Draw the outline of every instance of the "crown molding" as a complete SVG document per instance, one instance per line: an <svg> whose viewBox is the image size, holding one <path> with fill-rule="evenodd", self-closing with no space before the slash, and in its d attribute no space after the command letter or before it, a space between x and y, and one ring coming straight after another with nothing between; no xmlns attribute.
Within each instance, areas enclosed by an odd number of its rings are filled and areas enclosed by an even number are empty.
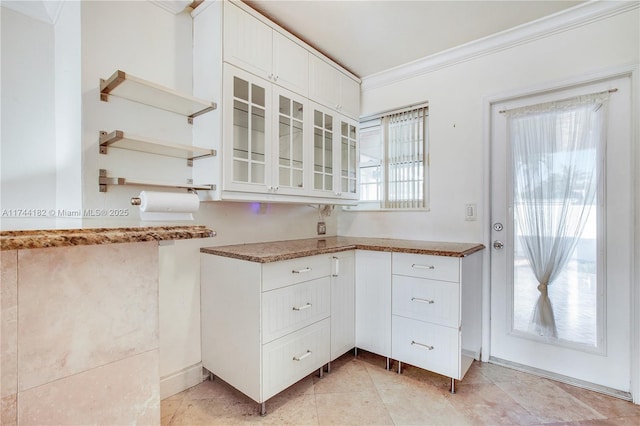
<svg viewBox="0 0 640 426"><path fill-rule="evenodd" d="M362 78L361 89L364 91L380 87L423 74L445 68L483 56L487 55L582 26L626 12L640 7L640 1L599 1L595 0L584 3L548 16L450 49L383 71Z"/></svg>
<svg viewBox="0 0 640 426"><path fill-rule="evenodd" d="M31 1L2 0L1 5L2 6L29 17L38 20L47 24L55 25L60 14L64 1L64 0Z"/></svg>
<svg viewBox="0 0 640 426"><path fill-rule="evenodd" d="M182 12L194 2L191 0L149 0L149 2L161 8L174 14L178 14Z"/></svg>

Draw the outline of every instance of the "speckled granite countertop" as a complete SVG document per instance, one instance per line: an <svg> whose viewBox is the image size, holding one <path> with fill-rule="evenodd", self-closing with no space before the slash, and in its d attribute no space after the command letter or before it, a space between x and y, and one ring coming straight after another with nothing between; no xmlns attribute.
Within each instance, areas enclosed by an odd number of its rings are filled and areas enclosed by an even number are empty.
<svg viewBox="0 0 640 426"><path fill-rule="evenodd" d="M484 244L472 243L435 242L391 239L342 237L319 238L282 241L200 248L202 253L212 254L260 263L266 263L322 254L359 249L377 251L411 253L455 257L464 257L485 248Z"/></svg>
<svg viewBox="0 0 640 426"><path fill-rule="evenodd" d="M217 234L206 226L193 226L169 226L147 227L105 228L62 229L42 230L0 231L0 250L9 250L86 245L94 245L118 243L190 239L212 237Z"/></svg>

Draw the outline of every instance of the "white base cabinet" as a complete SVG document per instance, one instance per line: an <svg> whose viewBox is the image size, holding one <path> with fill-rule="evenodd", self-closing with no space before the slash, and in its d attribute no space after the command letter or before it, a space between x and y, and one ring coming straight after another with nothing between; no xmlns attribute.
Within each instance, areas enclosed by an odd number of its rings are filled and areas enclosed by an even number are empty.
<svg viewBox="0 0 640 426"><path fill-rule="evenodd" d="M203 367L259 403L263 403L270 398L354 347L354 307L353 252L343 252L330 255L320 255L268 263L259 263L201 253L201 295L202 357Z"/></svg>
<svg viewBox="0 0 640 426"><path fill-rule="evenodd" d="M398 361L399 370L403 362L444 375L461 381L474 359L479 359L481 344L481 300L482 256L476 253L463 258L365 250L354 250L266 263L258 263L205 253L201 253L201 291L202 361L205 368L257 402L262 403L316 370L320 373L326 364L355 347L384 356Z"/></svg>
<svg viewBox="0 0 640 426"><path fill-rule="evenodd" d="M481 287L482 273L481 254L475 254L465 257L451 257L397 253L392 254L392 334L391 357L401 363L403 362L441 374L460 381L464 376L474 359L479 359L481 343Z"/></svg>

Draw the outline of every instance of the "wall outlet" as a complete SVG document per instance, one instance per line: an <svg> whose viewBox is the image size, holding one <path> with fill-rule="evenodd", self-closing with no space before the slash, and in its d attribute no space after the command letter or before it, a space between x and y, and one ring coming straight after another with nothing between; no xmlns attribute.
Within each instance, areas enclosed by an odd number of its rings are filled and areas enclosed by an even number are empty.
<svg viewBox="0 0 640 426"><path fill-rule="evenodd" d="M320 235L325 235L326 233L326 225L324 221L319 221L317 224L317 234Z"/></svg>

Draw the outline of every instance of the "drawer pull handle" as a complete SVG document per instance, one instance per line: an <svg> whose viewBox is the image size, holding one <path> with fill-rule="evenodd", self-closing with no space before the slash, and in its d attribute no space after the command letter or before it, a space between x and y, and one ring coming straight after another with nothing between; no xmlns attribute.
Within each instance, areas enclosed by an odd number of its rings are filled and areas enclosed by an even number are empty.
<svg viewBox="0 0 640 426"><path fill-rule="evenodd" d="M416 264L412 264L412 268L419 269L427 269L431 270L435 269L435 266L431 265L424 265Z"/></svg>
<svg viewBox="0 0 640 426"><path fill-rule="evenodd" d="M306 353L300 356L294 356L293 359L295 361L300 361L310 356L313 353L309 350L307 350Z"/></svg>
<svg viewBox="0 0 640 426"><path fill-rule="evenodd" d="M430 351L434 349L434 346L427 345L423 344L413 341L411 341L411 345L415 345L421 347L422 347Z"/></svg>
<svg viewBox="0 0 640 426"><path fill-rule="evenodd" d="M412 296L411 301L417 302L430 304L434 304L436 302L433 300L425 299L421 298L413 297Z"/></svg>
<svg viewBox="0 0 640 426"><path fill-rule="evenodd" d="M292 270L293 275L294 274L297 274L311 272L312 269L310 267L306 267L306 268L296 270Z"/></svg>
<svg viewBox="0 0 640 426"><path fill-rule="evenodd" d="M308 308L312 307L312 304L310 303L306 303L305 305L297 307L298 306L294 306L292 309L292 310L297 311L301 311Z"/></svg>

